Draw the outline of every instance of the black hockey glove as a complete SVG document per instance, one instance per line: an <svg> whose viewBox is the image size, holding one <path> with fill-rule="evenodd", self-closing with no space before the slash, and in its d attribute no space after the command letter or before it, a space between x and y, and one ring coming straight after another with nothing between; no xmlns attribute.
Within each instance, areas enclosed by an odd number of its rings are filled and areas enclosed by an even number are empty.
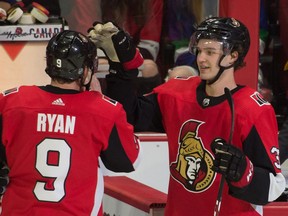
<svg viewBox="0 0 288 216"><path fill-rule="evenodd" d="M110 66L118 67L120 62L123 67L125 71L129 70L136 69L143 64L143 58L138 50L134 44L132 39L129 34L118 27L111 22L108 22L104 24L97 22L99 23L94 23L92 28L88 29L88 37L95 43L97 47L103 50L109 60Z"/></svg>
<svg viewBox="0 0 288 216"><path fill-rule="evenodd" d="M240 182L239 187L245 186L250 183L253 173L253 166L249 159L245 155L241 150L234 146L226 143L225 139L217 138L211 144L211 149L215 155L215 160L213 161L213 165L212 170L219 173L223 174L227 181L232 182Z"/></svg>
<svg viewBox="0 0 288 216"><path fill-rule="evenodd" d="M9 181L8 172L9 174L9 169L7 165L2 162L0 164L0 195L3 195L6 190L6 186L8 185Z"/></svg>

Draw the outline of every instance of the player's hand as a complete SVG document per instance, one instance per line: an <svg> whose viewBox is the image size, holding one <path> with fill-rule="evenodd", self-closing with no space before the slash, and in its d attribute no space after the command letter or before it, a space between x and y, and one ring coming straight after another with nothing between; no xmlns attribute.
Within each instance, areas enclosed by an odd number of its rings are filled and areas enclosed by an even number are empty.
<svg viewBox="0 0 288 216"><path fill-rule="evenodd" d="M2 162L0 164L0 195L3 195L6 190L6 188L9 182L9 176L8 178L9 169L7 165Z"/></svg>
<svg viewBox="0 0 288 216"><path fill-rule="evenodd" d="M95 43L97 47L103 50L110 62L121 63L125 70L135 69L142 65L144 60L139 51L134 44L132 39L129 34L118 27L111 22L108 22L103 24L98 22L99 23L94 23L92 28L88 29L88 37Z"/></svg>
<svg viewBox="0 0 288 216"><path fill-rule="evenodd" d="M94 42L97 47L103 50L110 61L115 62L120 62L118 56L114 47L114 44L112 40L112 36L117 34L119 31L118 27L117 27L110 22L104 24L100 23L94 23L92 28L88 29L88 37Z"/></svg>
<svg viewBox="0 0 288 216"><path fill-rule="evenodd" d="M241 186L245 186L251 181L253 172L253 166L249 159L245 155L241 150L231 144L227 144L225 140L220 138L216 138L211 144L211 149L215 155L215 160L213 161L213 165L212 170L219 173L223 174L227 181L237 182L241 180Z"/></svg>

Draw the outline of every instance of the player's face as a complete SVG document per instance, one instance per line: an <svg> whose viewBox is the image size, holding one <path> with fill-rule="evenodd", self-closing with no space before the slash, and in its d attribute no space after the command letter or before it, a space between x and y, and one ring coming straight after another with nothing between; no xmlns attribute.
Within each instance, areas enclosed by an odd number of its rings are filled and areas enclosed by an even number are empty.
<svg viewBox="0 0 288 216"><path fill-rule="evenodd" d="M204 39L200 39L197 45L197 62L199 70L199 74L202 80L210 80L214 78L217 74L219 70L219 61L221 57L223 54L222 47L222 43L212 40Z"/></svg>

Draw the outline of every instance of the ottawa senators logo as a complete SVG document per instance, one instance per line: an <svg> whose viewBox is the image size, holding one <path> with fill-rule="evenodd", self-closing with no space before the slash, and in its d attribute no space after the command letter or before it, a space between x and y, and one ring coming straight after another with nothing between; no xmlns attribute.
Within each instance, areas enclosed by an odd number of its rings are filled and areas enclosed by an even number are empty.
<svg viewBox="0 0 288 216"><path fill-rule="evenodd" d="M172 177L184 186L188 190L192 192L200 192L208 189L211 185L215 177L215 172L211 168L213 164L213 160L211 155L203 146L201 139L197 136L199 127L205 122L201 122L194 120L189 120L182 125L179 136L179 148L178 153L177 160L170 165L170 169Z"/></svg>

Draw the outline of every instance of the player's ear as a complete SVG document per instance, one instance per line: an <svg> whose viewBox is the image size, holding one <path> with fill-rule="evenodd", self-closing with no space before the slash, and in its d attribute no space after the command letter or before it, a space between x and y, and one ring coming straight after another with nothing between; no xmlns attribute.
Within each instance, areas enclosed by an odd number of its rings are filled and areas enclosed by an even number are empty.
<svg viewBox="0 0 288 216"><path fill-rule="evenodd" d="M231 53L231 57L235 62L237 60L239 55L237 51L235 51Z"/></svg>
<svg viewBox="0 0 288 216"><path fill-rule="evenodd" d="M85 66L83 74L84 81L84 85L86 85L90 82L92 77L92 73L91 69L86 66Z"/></svg>
<svg viewBox="0 0 288 216"><path fill-rule="evenodd" d="M237 61L235 60L237 60L239 55L237 51L233 51L230 55L229 65L235 64L233 63Z"/></svg>

